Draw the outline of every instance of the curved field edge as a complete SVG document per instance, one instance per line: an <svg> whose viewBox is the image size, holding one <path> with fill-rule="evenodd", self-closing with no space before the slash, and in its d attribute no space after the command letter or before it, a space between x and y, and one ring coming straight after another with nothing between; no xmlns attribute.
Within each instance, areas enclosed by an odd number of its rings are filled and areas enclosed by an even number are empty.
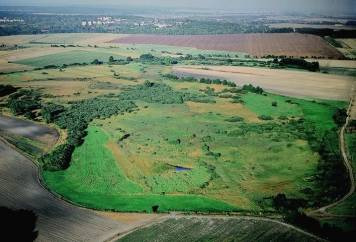
<svg viewBox="0 0 356 242"><path fill-rule="evenodd" d="M255 241L323 241L312 235L299 230L289 225L277 222L272 220L249 217L232 218L228 217L196 216L189 216L183 217L174 217L153 225L136 230L126 235L121 236L118 241L171 241Z"/></svg>
<svg viewBox="0 0 356 242"><path fill-rule="evenodd" d="M75 203L83 206L101 210L107 210L131 212L151 212L153 206L159 206L159 211L163 212L168 211L213 211L217 212L230 211L237 211L235 207L223 202L201 196L193 195L170 195L142 194L142 188L125 177L110 151L106 149L92 149L93 145L104 146L108 143L108 136L99 127L90 126L88 129L89 134L84 143L81 147L77 148L73 154L71 166L65 171L59 171L55 172L43 171L43 179L47 187L54 192ZM91 157L95 157L102 162L90 162ZM90 150L93 152L86 152Z"/></svg>

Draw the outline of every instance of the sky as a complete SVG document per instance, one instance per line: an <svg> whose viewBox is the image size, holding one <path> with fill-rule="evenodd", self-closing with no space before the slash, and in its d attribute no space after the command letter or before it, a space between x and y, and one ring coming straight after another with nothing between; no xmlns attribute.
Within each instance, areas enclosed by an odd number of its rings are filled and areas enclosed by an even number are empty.
<svg viewBox="0 0 356 242"><path fill-rule="evenodd" d="M105 7L105 5L114 5L118 7L123 6L148 6L150 7L159 6L171 8L204 8L222 10L229 10L237 12L255 12L259 11L272 12L281 12L330 13L343 13L356 15L356 0L99 0L59 0L61 1L53 0L0 0L0 5L11 5L30 6L34 5L49 6L77 5L85 5Z"/></svg>

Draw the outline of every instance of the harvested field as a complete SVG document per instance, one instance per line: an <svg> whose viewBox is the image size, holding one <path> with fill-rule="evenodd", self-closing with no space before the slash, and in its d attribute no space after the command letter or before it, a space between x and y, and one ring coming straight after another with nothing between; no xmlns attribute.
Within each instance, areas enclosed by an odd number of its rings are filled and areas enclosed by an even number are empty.
<svg viewBox="0 0 356 242"><path fill-rule="evenodd" d="M321 241L321 240L309 234L300 231L291 226L286 226L285 224L276 222L272 220L248 217L233 218L194 216L178 217L176 218L172 218L157 224L137 230L123 237L118 241L128 241L132 242L137 241L208 241Z"/></svg>
<svg viewBox="0 0 356 242"><path fill-rule="evenodd" d="M351 77L299 71L285 70L278 70L258 68L244 67L210 66L206 67L192 66L178 66L173 68L174 73L181 76L187 76L204 77L225 79L234 81L239 85L250 84L261 87L273 93L290 96L299 97L303 97L323 99L344 100L348 100L350 96L350 91L355 78Z"/></svg>
<svg viewBox="0 0 356 242"><path fill-rule="evenodd" d="M286 34L242 34L220 35L197 35L191 36L187 35L181 36L155 35L131 35L120 37L110 42L112 43L133 44L151 44L168 45L186 47L192 47L205 50L217 50L243 52L259 57L267 55L282 55L299 57L306 56L310 57L314 56L333 59L343 58L341 53L327 43L320 37L311 35L292 33L288 33Z"/></svg>

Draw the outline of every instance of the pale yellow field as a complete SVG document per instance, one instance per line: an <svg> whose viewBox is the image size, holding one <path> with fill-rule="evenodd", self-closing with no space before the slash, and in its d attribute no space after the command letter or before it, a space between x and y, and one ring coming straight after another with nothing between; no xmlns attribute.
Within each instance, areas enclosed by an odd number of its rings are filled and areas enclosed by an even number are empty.
<svg viewBox="0 0 356 242"><path fill-rule="evenodd" d="M336 60L320 59L314 60L316 59L308 59L308 61L318 61L321 68L322 67L327 67L344 68L356 68L356 60Z"/></svg>
<svg viewBox="0 0 356 242"><path fill-rule="evenodd" d="M261 87L271 92L289 96L314 98L323 99L346 100L350 97L350 91L355 78L346 76L342 76L301 71L264 69L264 68L241 67L221 66L210 66L206 67L198 66L177 66L172 69L177 74L181 74L189 76L206 77L225 79L234 81L239 85L250 84Z"/></svg>

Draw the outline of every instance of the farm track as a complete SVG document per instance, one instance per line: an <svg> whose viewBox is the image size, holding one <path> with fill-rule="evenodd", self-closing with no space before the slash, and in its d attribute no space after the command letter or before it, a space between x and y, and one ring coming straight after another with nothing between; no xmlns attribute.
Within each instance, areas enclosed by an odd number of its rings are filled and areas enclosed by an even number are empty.
<svg viewBox="0 0 356 242"><path fill-rule="evenodd" d="M325 206L317 209L308 213L310 216L319 217L355 217L348 215L336 215L329 212L327 210L336 206L344 201L350 197L355 191L355 179L353 169L351 162L348 157L346 150L345 137L344 138L345 131L350 121L355 119L354 112L355 114L356 105L355 107L356 90L352 87L350 102L347 111L347 116L345 124L342 127L339 133L340 149L344 164L347 170L348 175L350 183L350 187L348 192L342 198L335 202Z"/></svg>

